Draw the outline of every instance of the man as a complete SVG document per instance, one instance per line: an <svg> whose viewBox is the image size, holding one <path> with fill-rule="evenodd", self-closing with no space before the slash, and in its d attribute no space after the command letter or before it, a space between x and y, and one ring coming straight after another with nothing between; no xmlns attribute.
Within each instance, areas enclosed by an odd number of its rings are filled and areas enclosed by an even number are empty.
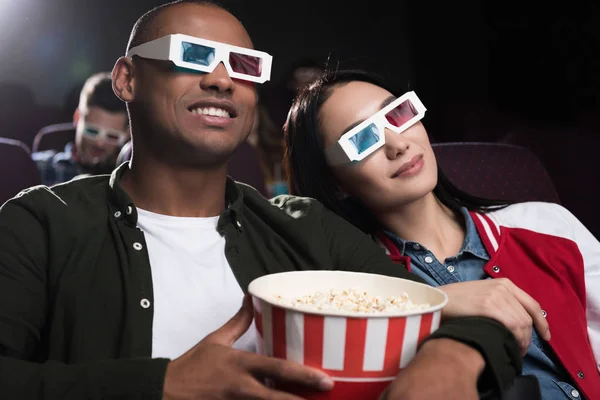
<svg viewBox="0 0 600 400"><path fill-rule="evenodd" d="M253 45L242 24L231 14L210 2L181 0L160 7L144 15L134 26L126 57L119 58L113 70L113 89L128 105L134 149L133 159L108 176L84 178L53 188L35 188L8 202L0 211L0 393L7 398L79 399L83 398L204 399L299 399L263 385L264 378L306 385L319 390L329 390L334 382L320 371L253 353L252 311L244 293L250 281L261 275L289 270L314 269L344 269L379 272L416 280L406 270L391 262L373 241L311 199L283 197L271 204L251 188L226 179L228 158L246 138L252 125L256 102L255 82L268 79L269 55L251 50ZM413 398L477 398L476 381L486 388L507 386L521 366L515 338L501 325L487 319L466 318L446 321L419 350L413 364L404 370L389 390L387 399L399 399L397 393L409 392Z"/></svg>
<svg viewBox="0 0 600 400"><path fill-rule="evenodd" d="M48 186L68 181L80 175L93 175L110 173L114 167L119 152L122 147L129 139L127 111L125 105L113 92L110 73L98 73L89 78L81 91L79 105L74 114L73 119L75 126L75 143L68 143L62 153L50 150L35 153L31 156L37 164L41 174L42 183Z"/></svg>

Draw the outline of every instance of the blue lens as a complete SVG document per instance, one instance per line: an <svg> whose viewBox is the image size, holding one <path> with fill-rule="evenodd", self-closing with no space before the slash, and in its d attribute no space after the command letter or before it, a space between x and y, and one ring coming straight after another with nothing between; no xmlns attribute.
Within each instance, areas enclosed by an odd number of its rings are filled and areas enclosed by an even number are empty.
<svg viewBox="0 0 600 400"><path fill-rule="evenodd" d="M187 42L182 42L182 61L183 61L203 66L208 66L214 61L215 57L215 49L212 47L195 44Z"/></svg>
<svg viewBox="0 0 600 400"><path fill-rule="evenodd" d="M88 126L87 125L84 129L85 134L86 134L90 136L96 136L99 134L99 130L95 128Z"/></svg>
<svg viewBox="0 0 600 400"><path fill-rule="evenodd" d="M356 149L358 154L360 154L368 150L380 141L380 137L379 130L375 124L370 124L358 132L353 136L349 139Z"/></svg>

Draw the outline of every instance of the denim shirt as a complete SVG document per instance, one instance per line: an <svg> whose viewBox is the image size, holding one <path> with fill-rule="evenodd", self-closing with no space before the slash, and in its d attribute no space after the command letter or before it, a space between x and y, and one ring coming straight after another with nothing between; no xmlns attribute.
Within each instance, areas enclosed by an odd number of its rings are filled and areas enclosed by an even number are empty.
<svg viewBox="0 0 600 400"><path fill-rule="evenodd" d="M389 232L384 232L397 246L402 255L410 257L411 271L425 280L429 285L436 286L467 281L490 279L483 269L490 258L477 231L474 223L467 209L462 207L461 212L465 220L466 230L465 240L458 254L441 262L437 259L433 253L420 244L404 240ZM569 377L547 344L538 335L533 328L532 340L527 353L523 361L523 375L532 375L536 376L540 384L543 400L558 399L582 400L582 396L577 389L571 385Z"/></svg>

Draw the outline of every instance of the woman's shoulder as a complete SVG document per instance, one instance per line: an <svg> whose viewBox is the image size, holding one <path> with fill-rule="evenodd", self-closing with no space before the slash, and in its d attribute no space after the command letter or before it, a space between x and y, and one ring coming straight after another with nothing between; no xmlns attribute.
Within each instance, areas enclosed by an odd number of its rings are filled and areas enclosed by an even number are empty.
<svg viewBox="0 0 600 400"><path fill-rule="evenodd" d="M486 214L497 225L512 228L519 228L531 230L536 232L560 236L569 236L573 226L580 223L572 213L560 204L548 202L537 202L524 202L512 204L504 208L490 212Z"/></svg>
<svg viewBox="0 0 600 400"><path fill-rule="evenodd" d="M487 214L491 215L504 216L519 215L521 216L525 214L534 213L535 215L544 214L552 214L568 212L569 211L560 204L549 202L531 201L529 202L524 202L514 203L500 209L492 211Z"/></svg>

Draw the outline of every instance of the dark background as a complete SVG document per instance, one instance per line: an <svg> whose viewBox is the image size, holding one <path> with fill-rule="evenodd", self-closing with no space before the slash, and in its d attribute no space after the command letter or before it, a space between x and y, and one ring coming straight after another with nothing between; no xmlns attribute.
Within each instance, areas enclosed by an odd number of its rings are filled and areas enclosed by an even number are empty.
<svg viewBox="0 0 600 400"><path fill-rule="evenodd" d="M562 2L542 7L525 2L502 2L370 1L357 3L335 0L274 1L264 0L224 0L223 4L242 20L254 39L256 48L270 52L274 57L273 84L281 80L294 60L309 57L332 68L360 67L379 73L401 89L409 87L418 91L430 111L430 130L441 139L461 133L451 126L440 127L441 111L448 104L473 103L480 108L489 106L525 118L570 123L598 112L600 91L600 6L591 2ZM131 26L144 11L165 2L157 0L21 0L0 2L0 80L28 84L38 104L62 107L70 90L92 73L101 70L110 70L115 60L123 54Z"/></svg>
<svg viewBox="0 0 600 400"><path fill-rule="evenodd" d="M527 118L568 123L598 112L600 91L600 6L591 2L565 2L539 7L522 2L500 2L370 1L357 3L335 0L274 1L264 0L224 0L223 4L242 20L254 39L256 48L270 52L274 57L273 84L281 80L294 60L309 57L332 68L361 67L380 74L401 89L409 87L418 91L430 111L437 111L449 103L473 103L486 105ZM28 84L38 104L62 107L70 90L93 72L111 69L114 62L123 53L131 26L143 12L166 1L152 0L21 0L0 2L0 80ZM452 126L444 129L432 122L437 137L452 136Z"/></svg>

